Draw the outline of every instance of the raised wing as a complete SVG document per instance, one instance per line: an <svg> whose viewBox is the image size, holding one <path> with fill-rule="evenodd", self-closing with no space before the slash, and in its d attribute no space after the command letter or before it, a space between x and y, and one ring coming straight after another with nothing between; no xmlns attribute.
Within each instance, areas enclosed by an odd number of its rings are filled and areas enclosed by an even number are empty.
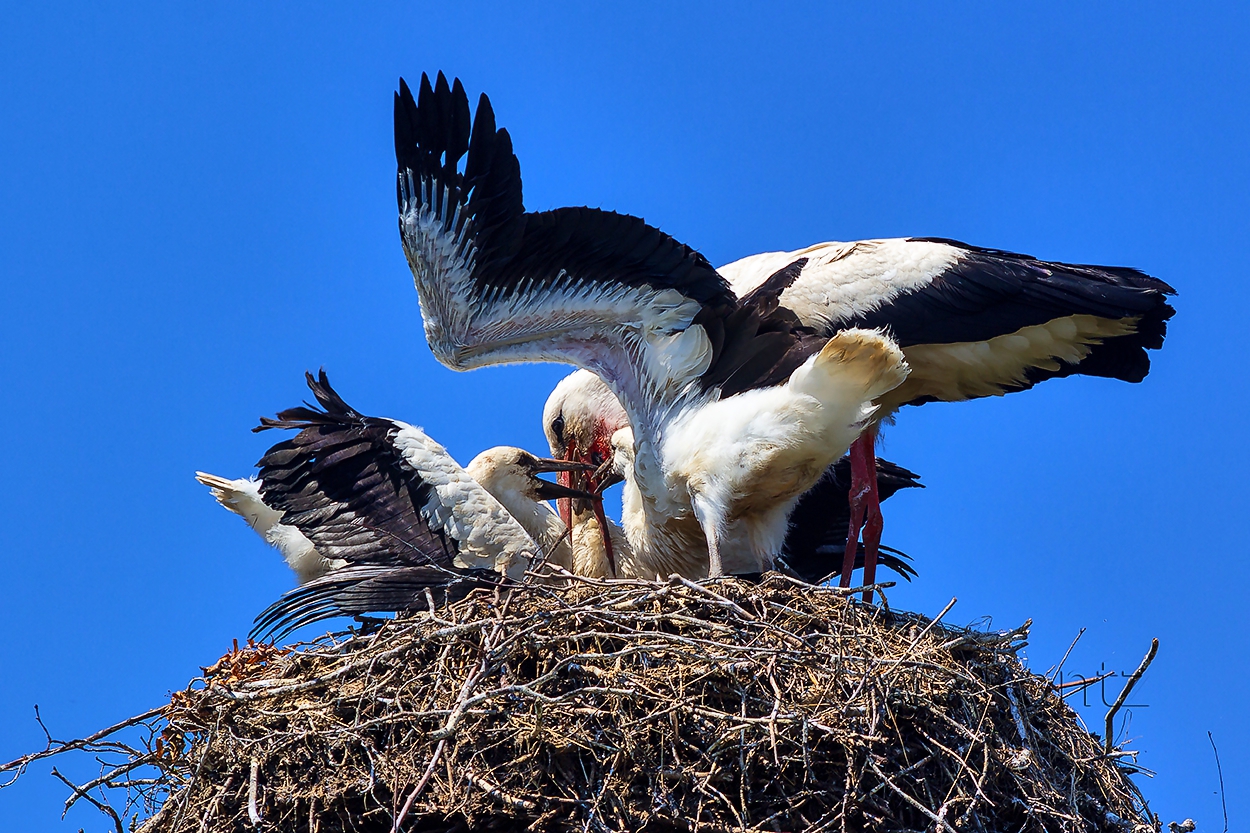
<svg viewBox="0 0 1250 833"><path fill-rule="evenodd" d="M507 130L497 129L489 100L483 95L471 122L467 98L459 79L452 84L440 73L434 86L424 74L416 97L402 80L394 101L400 235L420 300L427 340L438 359L455 370L516 361L561 361L585 367L599 374L630 409L670 399L717 364L728 340L748 343L747 349L783 361L790 347L779 333L757 340L757 333L771 330L741 311L732 290L701 254L635 217L589 208L563 208L542 212L524 211L519 167ZM745 373L737 373L735 386L747 385ZM717 380L725 382L734 373L726 370ZM763 357L754 364L772 366Z"/></svg>
<svg viewBox="0 0 1250 833"><path fill-rule="evenodd" d="M1134 269L1041 261L1031 256L973 246L942 238L910 238L819 244L800 251L758 254L720 268L737 292L749 291L783 263L806 257L804 272L783 292L781 303L795 312L804 323L827 335L848 327L886 328L904 349L914 372L897 394L918 399L960 399L1020 390L1048 378L1078 374L1139 381L1149 372L1148 350L1161 348L1172 309L1166 298L1175 292L1168 284Z"/></svg>
<svg viewBox="0 0 1250 833"><path fill-rule="evenodd" d="M282 513L282 522L301 531L326 559L342 559L348 565L289 593L258 620L257 626L281 623L285 629L318 620L329 608L350 613L405 610L413 605L424 606L424 587L454 592L500 578L501 574L519 579L539 549L510 514L439 446L418 428L395 420L362 416L333 391L323 370L317 379L306 377L320 407L309 406L282 411L276 419L263 419L259 430L278 428L299 430L295 436L270 448L258 464L265 503Z"/></svg>
<svg viewBox="0 0 1250 833"><path fill-rule="evenodd" d="M851 484L850 457L843 457L825 471L818 483L800 498L789 518L789 529L778 564L806 581L816 583L840 574L849 531L850 509L848 494ZM887 460L877 458L878 489L882 501L904 488L923 488L918 475ZM917 573L910 564L910 557L895 549L882 546L879 563L908 580ZM863 567L863 550L861 546L855 566L858 570Z"/></svg>

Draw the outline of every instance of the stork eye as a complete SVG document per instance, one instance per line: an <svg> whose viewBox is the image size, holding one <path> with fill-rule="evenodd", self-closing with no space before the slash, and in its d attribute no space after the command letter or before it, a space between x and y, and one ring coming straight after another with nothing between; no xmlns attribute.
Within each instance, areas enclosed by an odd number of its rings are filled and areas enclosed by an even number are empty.
<svg viewBox="0 0 1250 833"><path fill-rule="evenodd" d="M564 438L565 422L562 414L556 417L551 424L551 428L558 444L564 445Z"/></svg>

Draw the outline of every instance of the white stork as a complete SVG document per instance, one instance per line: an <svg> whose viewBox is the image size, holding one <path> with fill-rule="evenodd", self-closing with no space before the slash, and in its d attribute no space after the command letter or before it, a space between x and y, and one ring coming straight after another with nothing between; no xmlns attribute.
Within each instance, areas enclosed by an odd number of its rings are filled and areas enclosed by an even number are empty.
<svg viewBox="0 0 1250 833"><path fill-rule="evenodd" d="M347 405L330 385L324 372L306 379L320 407L302 407L279 412L277 420L264 418L259 429L299 429L295 436L270 448L260 462L260 479L229 481L209 475L197 476L227 508L243 516L264 539L280 549L302 584L257 618L256 632L283 632L330 616L424 608L427 587L454 598L504 577L516 581L545 557L567 569L572 560L563 525L545 500L591 497L588 493L541 480L537 473L585 468L578 462L540 459L520 449L499 446L482 453L465 470L419 428L396 420L363 416Z"/></svg>
<svg viewBox="0 0 1250 833"><path fill-rule="evenodd" d="M662 578L674 573L696 579L707 575L706 544L697 525L684 518L648 518L634 472L633 436L624 409L597 375L580 369L561 380L545 404L543 424L553 456L584 460L600 465L596 471L560 472L561 483L582 490L599 493L608 485L623 480L622 527L585 507L574 512L572 507L586 501L558 500L562 515L572 517L575 572L585 575L612 575L606 555L609 544L616 551L617 577ZM841 574L850 518L850 459L844 457L828 468L815 485L801 496L788 517L786 534L777 566L811 583ZM904 488L921 486L917 475L888 461L878 460L877 474L883 499ZM902 552L883 546L882 563L906 578L914 574ZM851 565L855 570L863 566L862 552ZM601 542L598 537L607 528L611 538Z"/></svg>
<svg viewBox="0 0 1250 833"><path fill-rule="evenodd" d="M814 337L776 303L778 295L799 274L785 267L741 300L701 255L637 218L584 207L527 213L522 205L520 168L506 130L497 130L489 100L483 95L472 121L464 88L439 74L436 87L423 75L417 100L402 80L394 101L400 233L420 301L426 339L439 361L458 371L506 362L563 361L595 371L624 405L634 432L635 477L645 513L661 522L695 523L706 539L710 575L766 570L782 549L789 508L845 450L876 412L872 402L903 382L908 370L899 350L884 335L869 329L847 329L830 339Z"/></svg>
<svg viewBox="0 0 1250 833"><path fill-rule="evenodd" d="M778 268L798 268L798 274L780 293L779 304L821 335L831 336L847 328L883 328L901 347L911 370L906 381L876 401L881 410L852 448L852 518L845 557L848 564L854 560L861 527L866 549L865 584L872 584L882 521L872 470L877 423L905 404L963 400L1024 390L1046 379L1076 375L1099 376L1140 383L1150 369L1148 351L1162 347L1168 319L1175 313L1165 297L1176 293L1168 284L1134 269L1041 261L1029 256L930 237L821 243L798 251L757 254L719 268L739 296L765 285Z"/></svg>

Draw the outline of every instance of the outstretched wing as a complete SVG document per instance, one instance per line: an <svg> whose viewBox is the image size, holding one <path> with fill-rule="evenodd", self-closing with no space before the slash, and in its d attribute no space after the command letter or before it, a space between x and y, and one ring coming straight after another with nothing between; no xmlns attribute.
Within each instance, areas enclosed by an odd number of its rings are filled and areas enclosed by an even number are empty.
<svg viewBox="0 0 1250 833"><path fill-rule="evenodd" d="M1131 268L1059 263L939 238L912 238L817 244L801 251L758 254L720 268L740 294L755 286L781 264L806 257L804 271L784 292L780 301L808 325L828 335L848 327L886 328L904 350L913 373L894 394L903 400L961 399L1025 389L1045 379L1078 374L1139 381L1149 372L1148 350L1161 348L1173 309L1166 299L1175 291L1162 281Z"/></svg>
<svg viewBox="0 0 1250 833"><path fill-rule="evenodd" d="M345 560L349 565L294 590L262 616L274 622L292 620L291 628L323 616L305 619L302 611L321 612L329 605L345 612L404 610L422 600L425 586L443 590L499 580L500 573L519 578L539 550L519 524L436 443L418 428L395 420L360 415L336 393L323 370L316 380L309 373L306 379L320 407L308 406L280 412L277 419L264 418L259 429L298 429L297 435L272 447L258 463L265 504L283 513L282 522L303 532L324 558Z"/></svg>
<svg viewBox="0 0 1250 833"><path fill-rule="evenodd" d="M518 361L561 361L585 367L599 374L630 407L646 406L681 391L716 364L726 341L726 321L739 307L732 290L701 254L635 217L581 206L534 213L524 211L519 166L507 130L497 128L489 100L484 94L471 121L466 93L458 79L451 86L440 72L433 87L424 75L416 97L402 80L394 101L400 235L420 300L427 340L440 361L455 369ZM757 350L781 360L790 348L779 335L757 340L753 329L746 338Z"/></svg>
<svg viewBox="0 0 1250 833"><path fill-rule="evenodd" d="M849 531L850 509L848 494L851 484L850 457L843 457L827 469L818 482L800 498L789 518L789 529L778 564L805 581L815 583L840 573ZM880 499L885 500L903 488L923 487L917 474L881 458L877 458L877 474ZM879 563L908 580L916 574L906 554L889 547L882 547ZM859 547L856 569L863 567L863 547Z"/></svg>

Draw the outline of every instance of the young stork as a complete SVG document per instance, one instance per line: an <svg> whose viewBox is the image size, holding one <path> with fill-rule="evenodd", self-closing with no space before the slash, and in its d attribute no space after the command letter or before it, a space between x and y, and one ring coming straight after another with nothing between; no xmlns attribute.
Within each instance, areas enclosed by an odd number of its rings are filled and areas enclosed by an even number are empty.
<svg viewBox="0 0 1250 833"><path fill-rule="evenodd" d="M242 515L266 541L278 546L302 584L258 617L256 632L284 632L329 616L424 608L426 588L457 598L476 587L506 579L516 580L545 556L566 567L572 563L563 525L544 500L591 497L587 493L540 480L538 472L567 471L583 464L540 459L520 449L500 447L481 453L466 471L419 428L394 420L361 415L345 403L322 374L306 379L320 407L301 407L280 412L277 419L263 418L259 429L298 429L299 434L269 449L259 463L260 479L229 481L211 476L200 476L227 509Z"/></svg>
<svg viewBox="0 0 1250 833"><path fill-rule="evenodd" d="M616 553L618 577L663 578L674 573L693 579L707 575L706 541L689 519L648 517L634 473L633 437L624 409L601 380L589 371L577 370L559 382L544 407L543 425L553 456L587 460L600 466L595 472L573 471L558 474L563 484L593 492L623 480L622 527L592 515L588 506L573 512L573 507L586 501L557 500L562 516L572 515L574 562L583 566L573 571L588 575L611 575L606 556L609 543ZM843 558L851 514L850 458L843 457L827 469L815 485L801 496L787 518L787 530L777 566L813 584L844 570ZM903 488L920 487L918 475L885 460L877 460L877 475L883 500ZM881 563L908 579L914 573L901 552L885 547ZM862 551L851 565L854 570L864 566ZM606 527L611 536L604 542L597 538Z"/></svg>
<svg viewBox="0 0 1250 833"><path fill-rule="evenodd" d="M822 335L831 336L847 328L883 328L902 349L911 370L906 381L876 401L881 406L873 422L851 448L853 511L845 557L848 564L854 560L861 528L867 549L864 584L872 584L883 519L872 473L877 424L905 404L963 400L1024 390L1047 379L1083 374L1140 383L1150 369L1148 351L1162 347L1168 319L1175 313L1165 297L1176 293L1168 284L1132 268L1059 263L940 238L909 238L820 243L801 250L757 254L719 268L739 296L766 284L776 269L798 265L799 273L780 293L780 305Z"/></svg>
<svg viewBox="0 0 1250 833"><path fill-rule="evenodd" d="M908 372L900 352L886 337L870 329L847 329L830 339L815 337L777 304L778 296L800 273L785 266L740 300L702 255L634 217L586 207L527 213L522 204L520 169L507 132L497 128L489 100L483 94L472 121L464 88L439 74L436 87L423 75L417 99L402 80L394 101L400 235L421 305L426 339L438 360L458 371L504 362L563 361L595 371L624 405L634 432L635 474L645 513L658 519L695 524L707 541L708 575L766 570L781 550L789 508L849 446L876 411L871 402L900 384Z"/></svg>
<svg viewBox="0 0 1250 833"><path fill-rule="evenodd" d="M589 499L590 494L541 479L538 474L548 472L566 472L584 465L561 460L539 458L522 449L500 445L480 453L464 468L468 475L494 497L522 527L547 556L545 562L574 572L573 554L568 527L550 507L548 501L578 498L589 504L599 503ZM223 507L242 517L263 540L278 550L301 585L348 564L343 559L326 559L299 529L281 522L283 513L266 504L261 493L261 481L254 477L231 480L203 472L196 472L196 480L206 487Z"/></svg>

